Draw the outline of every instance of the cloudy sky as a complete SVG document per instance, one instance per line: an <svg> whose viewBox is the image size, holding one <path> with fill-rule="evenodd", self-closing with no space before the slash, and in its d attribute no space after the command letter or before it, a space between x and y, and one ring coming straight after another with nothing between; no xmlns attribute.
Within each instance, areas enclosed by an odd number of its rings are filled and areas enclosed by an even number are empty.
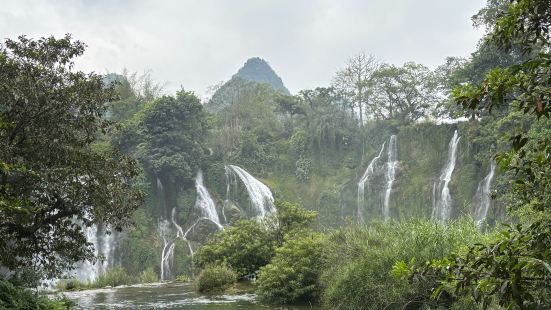
<svg viewBox="0 0 551 310"><path fill-rule="evenodd" d="M266 59L283 80L291 92L329 84L335 71L342 67L348 57L362 51L374 55L383 61L400 64L406 61L415 61L433 68L442 62L446 56L466 56L473 51L482 32L472 28L470 17L485 4L484 0L173 0L60 0L2 0L0 7L0 37L5 38L25 34L32 37L71 34L88 45L86 53L77 63L82 70L101 72L119 72L124 68L133 71L151 70L154 79L167 84L168 93L183 87L204 96L208 86L230 78L249 57L258 56Z"/></svg>

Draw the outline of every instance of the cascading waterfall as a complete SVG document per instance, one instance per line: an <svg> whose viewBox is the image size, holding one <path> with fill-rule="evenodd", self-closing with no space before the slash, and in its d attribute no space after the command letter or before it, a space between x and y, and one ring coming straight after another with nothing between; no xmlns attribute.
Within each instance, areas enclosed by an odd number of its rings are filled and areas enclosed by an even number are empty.
<svg viewBox="0 0 551 310"><path fill-rule="evenodd" d="M358 219L360 223L364 223L363 213L364 203L365 198L364 197L365 185L369 179L374 173L375 166L382 154L385 147L386 141L382 145L381 149L379 153L376 157L372 159L365 171L363 175L358 183L358 207L357 211Z"/></svg>
<svg viewBox="0 0 551 310"><path fill-rule="evenodd" d="M227 173L235 173L244 184L248 193L249 199L253 208L256 210L256 219L262 219L269 214L277 212L274 205L274 199L271 190L264 184L255 178L245 170L237 166L233 165L227 165L225 168Z"/></svg>
<svg viewBox="0 0 551 310"><path fill-rule="evenodd" d="M83 227L86 237L87 242L93 243L94 251L94 255L97 257L102 256L102 260L98 259L94 264L88 261L84 261L75 271L75 277L82 282L91 282L95 280L97 276L115 264L116 260L114 255L117 236L115 232L111 232L110 234L106 234L106 231L103 225L94 225L87 227Z"/></svg>
<svg viewBox="0 0 551 310"><path fill-rule="evenodd" d="M222 215L224 219L224 222L227 223L227 219L225 213L225 209L229 207L230 206L230 202L231 186L234 185L237 189L237 180L235 174L231 172L231 170L229 167L225 166L225 174L226 190L226 194L223 206L222 207Z"/></svg>
<svg viewBox="0 0 551 310"><path fill-rule="evenodd" d="M196 177L196 184L197 198L195 206L200 210L202 214L216 225L219 229L223 229L219 216L216 209L216 206L213 200L203 182L203 175L201 170L199 170Z"/></svg>
<svg viewBox="0 0 551 310"><path fill-rule="evenodd" d="M451 180L452 174L455 168L457 157L457 149L460 138L456 129L449 143L447 162L446 162L434 191L433 202L432 218L444 222L450 218L452 201L448 185Z"/></svg>
<svg viewBox="0 0 551 310"><path fill-rule="evenodd" d="M475 211L474 216L476 223L477 227L481 227L485 220L489 209L491 205L491 199L490 195L491 183L493 179L495 172L496 165L493 160L490 164L490 170L488 174L484 179L479 182L476 193L473 199L475 207Z"/></svg>
<svg viewBox="0 0 551 310"><path fill-rule="evenodd" d="M389 202L393 184L395 180L396 167L398 162L397 159L397 139L396 135L392 135L389 142L388 151L388 160L386 164L386 175L385 173L386 181L386 188L383 206L383 217L385 221L389 220L390 218L389 206Z"/></svg>
<svg viewBox="0 0 551 310"><path fill-rule="evenodd" d="M171 267L173 262L174 250L176 245L175 241L179 238L186 241L190 254L193 258L194 252L190 242L187 238L188 235L199 222L205 220L215 224L218 229L220 230L224 229L220 221L219 215L216 210L216 206L207 188L204 186L203 175L200 169L197 174L195 184L196 184L197 198L195 204L203 216L198 219L184 232L182 227L178 223L176 219L176 208L172 208L171 212L170 221L162 219L159 222L159 229L160 235L163 241L163 248L161 254L161 259L160 263L161 269L161 281L171 278ZM176 236L172 239L173 232L171 228L171 225L175 227L176 231ZM158 182L159 192L162 193L162 183Z"/></svg>
<svg viewBox="0 0 551 310"><path fill-rule="evenodd" d="M171 274L171 267L173 259L174 249L175 244L173 240L170 240L170 236L172 235L172 231L170 227L171 223L166 220L162 219L159 222L159 233L163 241L163 248L162 248L160 265L161 269L160 274L161 281L170 278Z"/></svg>

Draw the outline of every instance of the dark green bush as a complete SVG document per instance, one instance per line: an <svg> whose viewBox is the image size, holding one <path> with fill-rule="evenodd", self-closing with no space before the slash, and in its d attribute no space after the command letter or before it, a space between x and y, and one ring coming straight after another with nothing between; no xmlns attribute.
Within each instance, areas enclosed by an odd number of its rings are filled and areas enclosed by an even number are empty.
<svg viewBox="0 0 551 310"><path fill-rule="evenodd" d="M38 310L63 310L71 308L72 303L65 299L50 299L47 297L38 293L34 293L29 289L21 287L16 287L7 281L0 279L0 309L16 309L25 310L29 309Z"/></svg>
<svg viewBox="0 0 551 310"><path fill-rule="evenodd" d="M196 282L196 287L199 292L222 291L229 287L237 281L237 277L236 273L225 265L211 265L203 269L198 278Z"/></svg>
<svg viewBox="0 0 551 310"><path fill-rule="evenodd" d="M253 220L243 220L237 222L233 225L213 235L207 243L201 246L195 257L197 264L200 268L205 268L210 265L226 265L236 272L238 276L242 276L254 273L261 267L267 264L274 255L274 242L272 233L261 224Z"/></svg>
<svg viewBox="0 0 551 310"><path fill-rule="evenodd" d="M299 300L317 301L321 291L319 281L319 277L323 269L323 251L325 240L324 235L317 233L307 232L301 236L297 235L292 238L288 238L282 246L276 249L276 255L270 263L260 269L258 280L257 294L261 301L269 303L285 304Z"/></svg>

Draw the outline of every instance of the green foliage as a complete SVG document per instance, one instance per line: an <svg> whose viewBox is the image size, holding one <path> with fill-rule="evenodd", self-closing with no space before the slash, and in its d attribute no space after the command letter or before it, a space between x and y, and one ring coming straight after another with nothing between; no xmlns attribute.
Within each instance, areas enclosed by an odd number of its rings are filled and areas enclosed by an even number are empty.
<svg viewBox="0 0 551 310"><path fill-rule="evenodd" d="M375 223L372 227L366 228L352 227L339 230L330 234L325 252L327 258L321 281L324 288L322 300L328 307L336 309L401 309L406 306L411 307L419 307L424 304L431 304L431 286L426 283L411 283L403 277L394 277L403 273L408 263L442 258L447 255L479 240L482 237L471 220L450 223L446 226L426 220L413 220L402 223Z"/></svg>
<svg viewBox="0 0 551 310"><path fill-rule="evenodd" d="M317 217L317 212L304 209L299 204L278 200L274 203L277 211L275 216L276 224L272 228L275 238L278 242L278 246L282 244L285 236L289 234L294 234L310 227Z"/></svg>
<svg viewBox="0 0 551 310"><path fill-rule="evenodd" d="M201 273L198 277L196 281L196 287L199 292L222 291L234 284L237 280L237 276L235 272L231 269L224 265L209 265L204 268Z"/></svg>
<svg viewBox="0 0 551 310"><path fill-rule="evenodd" d="M90 283L88 287L99 288L109 286L114 287L122 285L128 285L136 283L137 279L129 275L123 268L120 267L108 268L105 272L98 275L94 282Z"/></svg>
<svg viewBox="0 0 551 310"><path fill-rule="evenodd" d="M67 36L61 39L52 37L33 40L22 36L15 40L8 39L0 47L0 158L0 254L0 265L14 271L33 266L52 275L72 266L75 262L93 257L93 248L86 243L83 227L102 222L110 229L120 230L127 225L129 216L141 203L141 194L132 188L132 181L138 172L136 161L109 148L96 148L92 147L99 133L107 133L111 124L102 118L107 109L107 103L117 99L113 86L105 85L102 76L73 70L73 59L84 54L84 44Z"/></svg>
<svg viewBox="0 0 551 310"><path fill-rule="evenodd" d="M447 294L458 296L470 296L486 310L494 300L501 306L511 309L542 309L551 307L549 302L551 294L549 287L551 271L549 249L551 238L550 220L548 215L549 199L551 157L548 120L551 110L549 103L551 69L551 58L549 54L551 21L551 8L547 0L516 0L511 2L504 13L497 18L489 37L491 42L508 52L517 46L530 57L519 64L504 68L495 68L487 74L482 84L466 84L454 89L454 99L465 108L477 112L499 108L508 110L512 114L534 114L538 120L527 117L530 130L513 127L510 150L498 154L497 159L502 169L507 169L511 178L510 193L512 211L531 210L541 216L531 217L529 221L504 230L496 240L472 246L465 254L452 256L441 262L432 262L416 271L414 277L421 275L421 280L431 276L441 282L435 294L437 298Z"/></svg>
<svg viewBox="0 0 551 310"><path fill-rule="evenodd" d="M275 254L275 247L282 245L285 235L297 234L310 225L316 218L316 212L306 210L293 203L278 200L275 204L277 212L274 216L266 219L262 223L252 220L240 220L223 230L216 233L209 238L208 242L202 245L195 255L195 260L200 268L204 268L209 265L225 265L235 271L239 277L255 273L263 266L267 265Z"/></svg>
<svg viewBox="0 0 551 310"><path fill-rule="evenodd" d="M121 258L123 266L128 273L134 276L138 276L143 270L154 266L158 266L159 247L162 245L155 246L158 242L157 223L142 207L134 212L132 219L134 224L127 232L124 239L120 241Z"/></svg>
<svg viewBox="0 0 551 310"><path fill-rule="evenodd" d="M441 285L434 293L434 298L455 294L459 296L471 296L486 309L496 300L499 305L505 307L517 307L531 309L544 309L550 307L551 291L549 285L551 278L551 255L549 249L551 242L551 224L547 221L543 222L539 221L526 227L520 225L501 232L497 239L485 244L478 244L470 248L466 254L452 255L443 262L431 262L422 270L417 273L415 277L440 279L445 285Z"/></svg>
<svg viewBox="0 0 551 310"><path fill-rule="evenodd" d="M139 283L152 283L160 281L158 275L152 267L150 267L142 271L139 277Z"/></svg>
<svg viewBox="0 0 551 310"><path fill-rule="evenodd" d="M307 182L309 180L311 172L312 167L312 163L310 159L306 158L299 158L296 163L296 166L295 175L299 181L303 182Z"/></svg>
<svg viewBox="0 0 551 310"><path fill-rule="evenodd" d="M25 310L29 309L44 310L69 310L74 304L66 299L51 299L44 295L32 292L31 290L26 288L13 286L10 282L0 279L0 309L10 309Z"/></svg>
<svg viewBox="0 0 551 310"><path fill-rule="evenodd" d="M303 235L297 235L294 237L286 239L283 245L276 249L276 255L269 264L261 268L258 277L258 284L256 292L260 300L264 302L282 304L295 302L299 300L317 301L321 292L319 277L323 269L323 254L325 242L325 237L321 234L312 232L308 232Z"/></svg>
<svg viewBox="0 0 551 310"><path fill-rule="evenodd" d="M205 268L210 265L226 265L236 272L239 277L254 273L261 267L267 264L274 255L274 238L268 229L261 224L253 220L241 220L229 227L212 235L206 243L202 245L195 255L195 259L199 268Z"/></svg>
<svg viewBox="0 0 551 310"><path fill-rule="evenodd" d="M430 69L422 65L411 62L407 62L401 67L397 67L393 65L383 65L373 73L372 82L372 96L371 101L367 107L368 114L377 119L394 119L398 120L403 124L412 123L420 119L427 117L431 108L438 102L442 100L439 96L437 89L439 85L433 73Z"/></svg>
<svg viewBox="0 0 551 310"><path fill-rule="evenodd" d="M152 80L150 72L146 72L140 75L136 73L128 73L125 69L121 75L115 74L107 74L106 78L116 83L115 86L116 90L120 97L117 101L110 103L109 108L109 119L116 122L123 122L129 119L141 109L146 103L157 99L162 92L162 86L156 83Z"/></svg>

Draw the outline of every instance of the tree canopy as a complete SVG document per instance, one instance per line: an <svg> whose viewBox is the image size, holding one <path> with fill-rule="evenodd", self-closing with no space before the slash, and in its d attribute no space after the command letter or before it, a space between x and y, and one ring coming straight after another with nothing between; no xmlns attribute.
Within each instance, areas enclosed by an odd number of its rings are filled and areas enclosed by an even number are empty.
<svg viewBox="0 0 551 310"><path fill-rule="evenodd" d="M101 221L111 229L119 230L128 223L129 215L141 202L141 194L132 188L131 183L137 172L136 162L110 148L94 144L99 134L107 132L111 125L103 117L107 108L107 103L117 99L113 85L105 85L102 76L92 73L88 74L73 70L73 59L83 54L86 45L67 36L61 39L51 37L34 40L22 36L15 40L7 39L0 48L0 181L0 265L11 270L19 270L23 267L42 269L51 274L69 267L76 261L93 257L93 250L87 241L83 229Z"/></svg>

